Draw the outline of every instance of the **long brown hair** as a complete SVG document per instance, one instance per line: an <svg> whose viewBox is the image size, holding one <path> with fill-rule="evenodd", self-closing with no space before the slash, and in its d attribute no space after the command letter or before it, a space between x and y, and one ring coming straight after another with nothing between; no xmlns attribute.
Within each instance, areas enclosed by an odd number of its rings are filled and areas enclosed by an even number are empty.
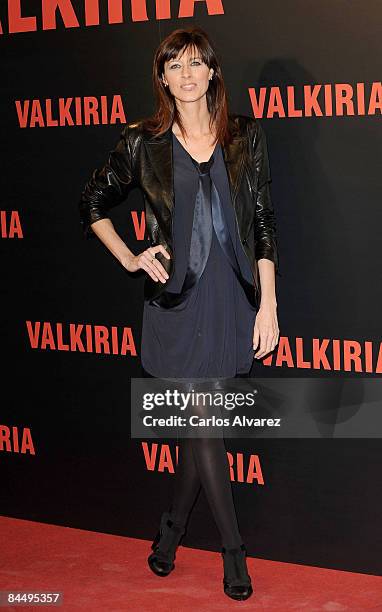
<svg viewBox="0 0 382 612"><path fill-rule="evenodd" d="M153 135L161 135L171 127L174 121L178 124L184 139L186 134L174 97L164 85L162 79L165 63L177 57L180 51L197 49L203 61L209 68L213 68L214 72L206 93L207 107L210 114L210 128L215 125L216 141L226 144L232 140L228 119L228 106L225 86L218 57L213 45L205 31L196 25L190 28L174 30L161 42L154 55L152 77L154 94L157 106L156 112L150 117L142 120L143 128Z"/></svg>

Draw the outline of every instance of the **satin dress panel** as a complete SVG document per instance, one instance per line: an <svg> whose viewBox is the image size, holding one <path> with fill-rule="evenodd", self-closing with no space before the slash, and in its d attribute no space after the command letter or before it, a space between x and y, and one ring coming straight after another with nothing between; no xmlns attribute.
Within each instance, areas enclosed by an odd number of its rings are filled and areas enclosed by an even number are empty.
<svg viewBox="0 0 382 612"><path fill-rule="evenodd" d="M221 222L235 254L239 279L222 248L213 226L210 252L202 275L182 302L166 309L145 300L144 304L141 346L141 359L143 368L153 376L163 378L228 378L240 374L248 373L253 363L253 329L257 310L248 298L248 287L254 290L250 265L240 242L221 145L217 144L209 162L196 163L173 133L172 138L174 178L173 240L175 267L173 276L165 289L171 295L181 292L189 260L195 202L197 196L200 171L208 171L212 182L220 196Z"/></svg>

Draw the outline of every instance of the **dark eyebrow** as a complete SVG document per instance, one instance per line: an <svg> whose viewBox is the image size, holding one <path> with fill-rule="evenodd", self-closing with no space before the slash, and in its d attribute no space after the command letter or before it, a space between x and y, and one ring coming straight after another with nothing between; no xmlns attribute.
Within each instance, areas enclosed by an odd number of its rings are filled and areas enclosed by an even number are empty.
<svg viewBox="0 0 382 612"><path fill-rule="evenodd" d="M190 58L190 61L197 59L201 60L202 62L202 58L198 56L197 56ZM176 59L172 59L168 61L171 61L169 62L174 61L180 61Z"/></svg>

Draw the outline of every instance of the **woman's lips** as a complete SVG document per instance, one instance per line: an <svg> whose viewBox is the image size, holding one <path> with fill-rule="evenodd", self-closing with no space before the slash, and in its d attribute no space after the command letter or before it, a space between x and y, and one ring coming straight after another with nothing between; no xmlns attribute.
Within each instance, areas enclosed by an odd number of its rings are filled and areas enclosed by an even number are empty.
<svg viewBox="0 0 382 612"><path fill-rule="evenodd" d="M187 90L185 91L191 90L197 86L194 84L188 84L186 85L182 85L181 88Z"/></svg>

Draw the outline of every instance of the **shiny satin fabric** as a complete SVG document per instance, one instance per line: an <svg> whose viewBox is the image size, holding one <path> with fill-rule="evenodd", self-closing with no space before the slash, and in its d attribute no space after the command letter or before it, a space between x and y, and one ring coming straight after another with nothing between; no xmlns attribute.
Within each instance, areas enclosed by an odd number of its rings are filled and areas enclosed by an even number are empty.
<svg viewBox="0 0 382 612"><path fill-rule="evenodd" d="M156 299L151 303L155 306L160 306L167 309L185 303L192 289L201 276L205 268L211 248L212 234L211 193L211 184L210 169L214 161L214 153L209 160L200 164L191 158L199 174L198 189L195 201L192 231L188 265L182 289L180 293L176 293L165 291Z"/></svg>
<svg viewBox="0 0 382 612"><path fill-rule="evenodd" d="M210 169L214 161L214 155L212 155L208 161L198 164L195 160L191 158L199 174L198 190L196 196L194 210L189 258L186 275L184 280L182 289L180 293L175 293L168 291L164 291L157 299L153 300L152 304L166 308L171 308L185 302L190 294L192 288L196 284L203 273L211 250L212 234L211 191L211 184Z"/></svg>
<svg viewBox="0 0 382 612"><path fill-rule="evenodd" d="M168 309L186 302L187 298L204 271L210 250L212 238L212 224L224 254L229 262L251 305L256 307L256 298L253 285L246 280L242 275L226 221L222 204L219 194L214 182L211 178L210 171L215 159L215 152L208 161L199 163L191 157L191 159L199 174L199 184L195 202L191 242L188 266L182 289L180 293L165 291L157 298L151 302L155 306Z"/></svg>
<svg viewBox="0 0 382 612"><path fill-rule="evenodd" d="M248 300L253 307L257 307L257 303L253 284L248 282L242 275L239 263L232 242L228 227L224 217L224 212L219 194L213 181L211 182L211 195L212 213L214 229L221 247L245 293Z"/></svg>

